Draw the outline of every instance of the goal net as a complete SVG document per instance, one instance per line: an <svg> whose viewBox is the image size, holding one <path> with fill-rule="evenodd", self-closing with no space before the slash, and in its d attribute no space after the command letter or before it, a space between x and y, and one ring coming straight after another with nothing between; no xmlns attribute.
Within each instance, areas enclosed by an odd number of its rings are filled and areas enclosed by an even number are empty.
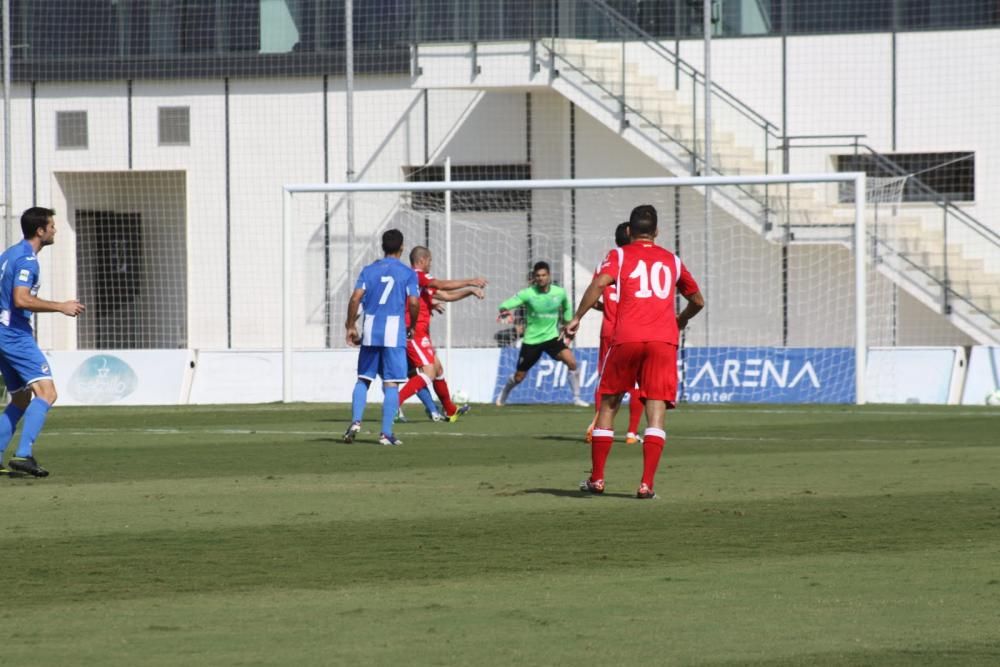
<svg viewBox="0 0 1000 667"><path fill-rule="evenodd" d="M856 253L855 231L873 223L874 214L889 215L887 203L865 210L866 198L843 197L842 186L865 181L862 174L824 175L528 181L463 181L423 183L287 185L284 189L284 280L262 289L285 308L284 331L257 329L262 345L273 345L280 336L285 362L285 400L295 400L300 364L292 359L311 350L345 348L344 327L348 299L362 267L381 257L380 234L393 227L404 233L404 262L414 245L432 250L432 276L452 279L482 277L489 281L484 301L472 297L450 304L432 319L432 337L451 385L478 401L492 401L515 366L523 329L520 322L497 323L498 304L529 285L531 266L540 260L549 263L554 281L568 291L574 308L599 262L614 244L614 229L637 204L652 204L659 212L659 243L677 253L701 286L708 306L684 333L679 364L681 400L696 402L863 402L865 345L883 344L891 334L891 287L870 266L874 258L868 239ZM567 402L572 400L565 366L544 356L510 396L510 402ZM582 374L582 397L592 401L597 379L600 313L588 314L573 346ZM706 186L710 186L712 203L706 215Z"/></svg>

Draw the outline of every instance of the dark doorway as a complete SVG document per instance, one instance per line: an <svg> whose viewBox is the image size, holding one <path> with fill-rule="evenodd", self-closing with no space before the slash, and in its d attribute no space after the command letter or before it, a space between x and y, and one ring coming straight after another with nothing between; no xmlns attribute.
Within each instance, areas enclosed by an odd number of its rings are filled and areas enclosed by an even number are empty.
<svg viewBox="0 0 1000 667"><path fill-rule="evenodd" d="M76 223L78 299L87 306L87 317L81 318L78 330L78 347L86 349L131 349L144 347L143 280L145 273L141 215L137 213L120 213L107 211L77 210L75 214Z"/></svg>

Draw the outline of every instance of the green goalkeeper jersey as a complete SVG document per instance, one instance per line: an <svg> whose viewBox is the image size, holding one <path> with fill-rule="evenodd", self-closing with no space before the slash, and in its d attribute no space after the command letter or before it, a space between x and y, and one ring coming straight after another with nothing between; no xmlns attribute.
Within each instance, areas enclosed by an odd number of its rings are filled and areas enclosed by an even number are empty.
<svg viewBox="0 0 1000 667"><path fill-rule="evenodd" d="M573 311L566 291L558 285L550 284L547 291L542 292L535 286L525 288L499 305L499 310L511 310L523 305L526 310L524 340L524 344L537 344L551 340L559 335L559 322L560 314L567 323L573 317Z"/></svg>

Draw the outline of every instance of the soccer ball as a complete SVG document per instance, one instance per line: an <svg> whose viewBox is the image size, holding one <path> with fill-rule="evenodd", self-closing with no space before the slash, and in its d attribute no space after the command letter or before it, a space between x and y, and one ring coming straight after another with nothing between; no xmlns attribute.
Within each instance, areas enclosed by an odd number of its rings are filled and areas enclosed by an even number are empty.
<svg viewBox="0 0 1000 667"><path fill-rule="evenodd" d="M985 398L985 404L989 406L1000 406L1000 389L995 389L995 390L987 394Z"/></svg>
<svg viewBox="0 0 1000 667"><path fill-rule="evenodd" d="M467 393L463 390L458 390L453 393L452 398L453 403L457 405L462 405L468 403L469 398Z"/></svg>

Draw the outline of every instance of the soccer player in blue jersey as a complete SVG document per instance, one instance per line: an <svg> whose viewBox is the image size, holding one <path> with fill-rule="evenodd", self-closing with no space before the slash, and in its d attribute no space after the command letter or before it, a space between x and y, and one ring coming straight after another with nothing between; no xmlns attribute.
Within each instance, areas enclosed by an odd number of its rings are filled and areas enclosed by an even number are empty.
<svg viewBox="0 0 1000 667"><path fill-rule="evenodd" d="M360 274L349 302L346 324L346 338L349 345L361 345L358 361L358 378L352 395L352 422L342 438L350 444L360 431L369 386L377 374L382 378L384 396L381 433L378 441L384 445L399 445L403 443L393 435L393 421L399 406L399 384L407 381L407 359L406 348L413 324L417 323L419 308L419 290L416 273L400 261L403 250L403 235L398 229L390 229L382 235L382 247L385 257L365 267ZM357 316L362 308L364 313L362 334L357 331ZM407 310L411 325L407 327Z"/></svg>
<svg viewBox="0 0 1000 667"><path fill-rule="evenodd" d="M44 425L48 411L58 397L49 365L34 339L30 319L32 313L59 312L74 318L85 310L84 306L75 300L56 302L38 298L40 275L37 253L44 247L53 244L56 231L53 209L33 207L26 210L21 217L23 240L7 249L0 257L0 370L12 399L0 417L0 445L5 451L23 415L24 421L20 440L14 456L8 462L9 471L1 465L3 472L15 471L43 478L50 473L38 464L33 455L33 445Z"/></svg>

